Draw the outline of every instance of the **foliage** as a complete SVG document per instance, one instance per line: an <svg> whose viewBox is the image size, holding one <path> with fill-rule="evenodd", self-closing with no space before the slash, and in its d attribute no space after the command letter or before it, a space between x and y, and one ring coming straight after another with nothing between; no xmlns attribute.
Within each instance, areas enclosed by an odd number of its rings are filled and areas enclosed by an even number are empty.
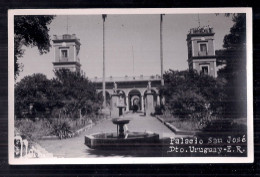
<svg viewBox="0 0 260 177"><path fill-rule="evenodd" d="M98 111L101 106L102 102L100 101L94 85L93 83L92 83L80 73L78 72L72 72L66 69L55 70L55 74L56 78L52 80L54 82L56 86L56 90L58 93L58 95L62 95L62 102L64 103L63 112L64 113L66 117L75 118L82 116L90 115L94 115L98 114Z"/></svg>
<svg viewBox="0 0 260 177"><path fill-rule="evenodd" d="M229 132L237 132L242 131L246 132L245 129L246 131L245 125L234 123L232 120L228 119L218 119L220 120L215 120L211 122L205 127L204 126L203 131L210 131L214 132L212 131L218 132L216 131Z"/></svg>
<svg viewBox="0 0 260 177"><path fill-rule="evenodd" d="M25 137L34 141L34 140L38 140L40 137L48 135L52 132L52 128L50 122L45 119L38 121L33 121L29 119L18 119L20 120L15 120L15 128L18 129L21 135L25 136Z"/></svg>
<svg viewBox="0 0 260 177"><path fill-rule="evenodd" d="M155 113L153 114L158 115L162 115L165 108L164 109L164 105L160 104L162 105L156 105L155 108Z"/></svg>
<svg viewBox="0 0 260 177"><path fill-rule="evenodd" d="M72 136L72 132L71 127L69 121L70 121L69 119L65 119L59 118L60 119L53 120L52 123L53 130L52 134L56 135L57 136L61 139L68 138Z"/></svg>
<svg viewBox="0 0 260 177"><path fill-rule="evenodd" d="M41 119L33 120L26 118L21 118L23 119L19 119L15 120L15 130L19 131L19 134L26 138L36 141L42 137L43 136L57 135L60 139L67 138L71 137L73 132L91 123L91 119L79 119L75 120L68 118L63 118L45 119Z"/></svg>
<svg viewBox="0 0 260 177"><path fill-rule="evenodd" d="M14 16L14 48L15 70L15 77L17 77L22 69L22 64L18 62L18 58L22 57L24 53L23 46L28 47L32 47L37 46L40 54L43 54L49 52L50 44L50 38L48 33L49 31L48 25L51 23L54 18L54 16L48 16L22 15L16 16Z"/></svg>
<svg viewBox="0 0 260 177"><path fill-rule="evenodd" d="M198 122L194 124L194 121L188 120L189 119L184 120L177 118L176 119L172 119L169 123L170 123L175 127L180 130L185 131L195 131L200 130L199 125L198 127L199 123Z"/></svg>
<svg viewBox="0 0 260 177"><path fill-rule="evenodd" d="M246 144L247 130L247 126L243 124L240 124L235 122L231 119L218 119L211 121L211 122L201 129L201 131L196 134L196 136L203 139L208 140L209 137L213 137L227 139L231 134L233 138L235 137L240 139L240 140L244 139L244 143ZM221 134L216 134L216 132L221 132ZM242 145L241 141L240 144L241 145Z"/></svg>
<svg viewBox="0 0 260 177"><path fill-rule="evenodd" d="M34 74L31 76L26 76L19 82L15 86L15 109L16 117L21 118L57 118L61 117L68 118L78 118L82 116L88 116L92 117L100 113L98 111L101 106L101 103L96 92L95 86L86 78L82 74L64 69L55 71L56 78L49 80L45 75L41 74ZM32 109L29 108L31 104Z"/></svg>
<svg viewBox="0 0 260 177"><path fill-rule="evenodd" d="M187 71L176 71L170 70L164 74L165 86L160 88L160 95L163 95L165 98L165 109L173 115L183 119L190 119L198 122L206 116L209 112L213 115L217 116L221 116L222 112L222 100L224 96L223 91L223 83L220 81L210 76L206 75L200 75L195 71L191 70Z"/></svg>
<svg viewBox="0 0 260 177"><path fill-rule="evenodd" d="M46 76L42 74L34 74L31 76L27 76L25 77L19 82L15 85L15 110L16 116L20 118L21 117L33 118L38 117L48 117L48 114L47 109L52 107L53 103L54 96L55 94L51 86L52 85L50 80L48 80ZM30 110L30 106L31 104L32 108Z"/></svg>
<svg viewBox="0 0 260 177"><path fill-rule="evenodd" d="M169 105L173 110L175 115L181 118L191 118L196 117L194 116L201 113L206 110L205 109L206 100L200 95L191 90L183 91L180 90L175 93L175 94L171 96L171 99L169 99Z"/></svg>
<svg viewBox="0 0 260 177"><path fill-rule="evenodd" d="M229 117L245 117L246 115L246 55L246 14L233 14L232 19L234 23L233 27L230 28L230 33L225 36L223 42L223 47L224 49L216 51L217 61L217 65L224 65L224 67L218 71L218 75L220 79L226 80L225 91L227 96L225 100L225 114Z"/></svg>

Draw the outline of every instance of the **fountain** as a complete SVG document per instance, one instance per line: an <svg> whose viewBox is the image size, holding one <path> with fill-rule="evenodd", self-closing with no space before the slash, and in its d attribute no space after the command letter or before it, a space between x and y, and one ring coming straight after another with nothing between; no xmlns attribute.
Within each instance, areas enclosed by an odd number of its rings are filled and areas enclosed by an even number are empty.
<svg viewBox="0 0 260 177"><path fill-rule="evenodd" d="M112 120L113 124L117 124L117 132L105 133L97 133L85 136L85 145L92 149L117 149L117 148L121 149L125 148L127 149L131 147L142 147L158 145L159 141L159 134L147 131L145 132L129 132L124 130L124 125L129 123L130 121L129 119L121 118L115 118L113 119ZM119 130L118 132L118 128L119 126Z"/></svg>
<svg viewBox="0 0 260 177"><path fill-rule="evenodd" d="M134 147L140 147L157 145L159 142L159 134L147 131L143 132L135 132L125 131L124 129L125 125L130 123L130 119L127 119L123 117L123 109L125 108L124 101L122 98L122 94L120 92L119 96L119 100L117 106L119 113L119 117L117 118L113 118L112 121L117 127L117 131L116 132L106 133L97 133L85 136L85 145L92 149L115 149L119 148L120 149Z"/></svg>
<svg viewBox="0 0 260 177"><path fill-rule="evenodd" d="M125 137L124 126L124 125L129 123L130 120L129 119L115 118L113 119L112 120L113 124L116 124L117 126L117 134L118 138L122 138ZM119 131L118 129L119 126Z"/></svg>

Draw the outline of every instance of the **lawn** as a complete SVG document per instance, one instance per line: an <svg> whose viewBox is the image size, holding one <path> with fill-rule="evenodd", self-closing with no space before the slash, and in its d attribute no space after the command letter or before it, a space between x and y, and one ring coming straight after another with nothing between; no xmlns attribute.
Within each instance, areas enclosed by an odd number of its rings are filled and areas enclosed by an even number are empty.
<svg viewBox="0 0 260 177"><path fill-rule="evenodd" d="M183 119L178 118L171 115L161 115L160 118L162 118L164 121L169 123L176 127L177 129L181 130L192 131L196 131L205 129L207 127L214 127L215 125L221 129L221 127L227 127L224 129L228 129L229 126L231 130L232 129L231 126L246 126L247 124L247 119L245 118L232 119L228 118L220 118L214 117L212 116L208 122L204 121L198 122L197 120Z"/></svg>

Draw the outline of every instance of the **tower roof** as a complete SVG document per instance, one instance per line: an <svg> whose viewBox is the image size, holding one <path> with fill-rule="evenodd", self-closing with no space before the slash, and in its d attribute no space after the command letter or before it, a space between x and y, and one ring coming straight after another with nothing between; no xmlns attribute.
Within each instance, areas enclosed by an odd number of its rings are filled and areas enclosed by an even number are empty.
<svg viewBox="0 0 260 177"><path fill-rule="evenodd" d="M67 42L74 42L78 45L81 45L80 41L81 40L77 38L75 34L65 34L63 35L59 35L61 36L55 35L53 37L53 41L54 43Z"/></svg>
<svg viewBox="0 0 260 177"><path fill-rule="evenodd" d="M201 27L200 26L195 28L191 28L188 33L187 35L187 39L188 39L193 36L214 36L215 32L214 34L213 28L208 25L209 26L205 26Z"/></svg>

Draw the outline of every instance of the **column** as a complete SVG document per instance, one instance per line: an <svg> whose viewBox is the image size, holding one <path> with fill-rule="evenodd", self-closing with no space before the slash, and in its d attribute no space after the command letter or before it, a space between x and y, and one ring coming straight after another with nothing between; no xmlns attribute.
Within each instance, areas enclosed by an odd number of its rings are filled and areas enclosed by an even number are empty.
<svg viewBox="0 0 260 177"><path fill-rule="evenodd" d="M119 95L117 94L112 94L111 97L111 116L112 118L116 118L119 117L119 110L117 106L118 106L118 99Z"/></svg>
<svg viewBox="0 0 260 177"><path fill-rule="evenodd" d="M126 96L126 111L129 111L129 98L130 97Z"/></svg>
<svg viewBox="0 0 260 177"><path fill-rule="evenodd" d="M154 107L154 95L151 93L147 93L146 99L146 103L148 104L145 105L146 109L145 107L146 115L148 115L149 116L152 112L153 114L155 110Z"/></svg>
<svg viewBox="0 0 260 177"><path fill-rule="evenodd" d="M141 95L141 111L144 111L144 97L145 96Z"/></svg>
<svg viewBox="0 0 260 177"><path fill-rule="evenodd" d="M78 61L76 59L76 46L74 44L74 61Z"/></svg>
<svg viewBox="0 0 260 177"><path fill-rule="evenodd" d="M54 46L54 62L58 62L59 60L60 59L56 57L56 46Z"/></svg>
<svg viewBox="0 0 260 177"><path fill-rule="evenodd" d="M158 93L157 98L157 105L160 106L160 97Z"/></svg>
<svg viewBox="0 0 260 177"><path fill-rule="evenodd" d="M214 61L214 76L216 79L217 75L217 70L216 61ZM214 49L214 51L215 51L215 50Z"/></svg>

